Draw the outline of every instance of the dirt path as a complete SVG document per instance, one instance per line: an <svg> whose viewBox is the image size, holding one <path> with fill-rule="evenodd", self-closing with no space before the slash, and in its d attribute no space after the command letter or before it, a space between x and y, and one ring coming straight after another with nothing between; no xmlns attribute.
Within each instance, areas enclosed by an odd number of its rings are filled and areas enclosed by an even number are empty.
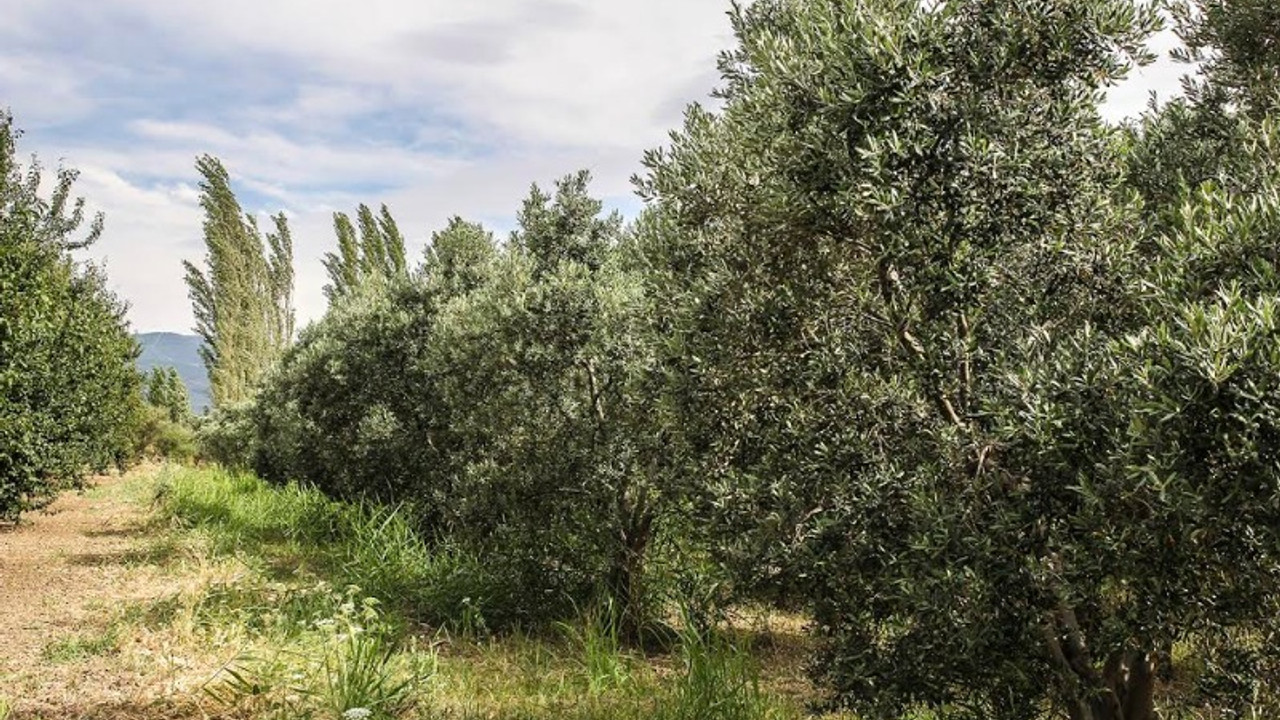
<svg viewBox="0 0 1280 720"><path fill-rule="evenodd" d="M128 485L139 476L95 479L86 492L65 494L45 511L26 515L19 526L0 529L0 719L9 708L10 718L100 718L155 717L145 672L132 672L112 660L123 641L115 636L112 624L128 603L163 596L173 583L148 559L145 504L128 499Z"/></svg>

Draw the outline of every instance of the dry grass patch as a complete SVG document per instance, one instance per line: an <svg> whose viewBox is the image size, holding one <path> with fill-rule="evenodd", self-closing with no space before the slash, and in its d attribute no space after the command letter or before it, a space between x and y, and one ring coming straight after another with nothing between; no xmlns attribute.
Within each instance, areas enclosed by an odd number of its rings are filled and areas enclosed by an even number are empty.
<svg viewBox="0 0 1280 720"><path fill-rule="evenodd" d="M0 685L0 720L76 717L110 720L190 717L262 719L518 718L588 720L799 720L814 694L802 672L807 647L800 619L760 611L742 613L716 632L684 633L666 653L649 654L623 645L601 611L534 633L488 634L481 616L429 627L403 608L417 600L446 597L445 607L459 606L452 587L443 595L425 584L438 577L450 582L459 558L432 558L385 515L337 514L349 512L297 489L279 491L229 476L151 468L60 501L56 515L34 516L31 524L0 539L22 538L30 561L59 578L43 600L28 591L24 599L32 625L22 663L11 663ZM318 518L348 524L349 539L316 536L289 523ZM355 585L375 557L391 561L368 576L377 591ZM359 527L362 518L376 519L378 533ZM416 574L407 580L396 577L397 567ZM421 595L396 595L404 587Z"/></svg>

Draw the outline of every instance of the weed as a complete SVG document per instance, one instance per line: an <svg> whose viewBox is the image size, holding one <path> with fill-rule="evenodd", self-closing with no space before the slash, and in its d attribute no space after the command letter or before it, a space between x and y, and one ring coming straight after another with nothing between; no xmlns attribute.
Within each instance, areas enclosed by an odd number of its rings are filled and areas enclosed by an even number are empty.
<svg viewBox="0 0 1280 720"><path fill-rule="evenodd" d="M336 631L328 641L319 681L313 688L301 689L303 693L315 698L322 707L344 718L392 718L409 703L413 691L421 679L413 674L406 676L397 659L396 647L380 625L380 616L375 598L363 598L358 607L353 598L341 607L334 626Z"/></svg>
<svg viewBox="0 0 1280 720"><path fill-rule="evenodd" d="M656 716L661 719L697 718L701 720L755 720L771 715L769 704L760 689L757 669L751 656L727 636L713 627L697 621L693 613L686 610L679 635L682 670L668 696L658 706Z"/></svg>
<svg viewBox="0 0 1280 720"><path fill-rule="evenodd" d="M100 633L73 636L54 641L43 649L42 658L46 663L57 664L69 663L116 652L119 648L119 627L113 624Z"/></svg>
<svg viewBox="0 0 1280 720"><path fill-rule="evenodd" d="M573 645L580 648L582 665L589 695L596 696L613 689L623 687L629 679L629 666L621 648L619 637L619 614L610 602L606 602L601 606L595 607L586 613L575 623L560 623L560 628Z"/></svg>
<svg viewBox="0 0 1280 720"><path fill-rule="evenodd" d="M245 654L237 657L219 670L216 676L221 681L216 685L206 685L204 692L213 699L225 705L247 705L273 692L279 685L278 681L284 677L286 667L278 657L266 658L251 654Z"/></svg>
<svg viewBox="0 0 1280 720"><path fill-rule="evenodd" d="M260 717L305 717L317 712L326 717L387 719L397 716L411 704L424 679L434 673L435 663L431 653L400 653L391 626L379 611L377 599L363 597L355 587L335 596L337 608L332 615L312 621L309 632L271 655L244 655L220 671L221 683L206 689L208 695L223 704L238 707Z"/></svg>

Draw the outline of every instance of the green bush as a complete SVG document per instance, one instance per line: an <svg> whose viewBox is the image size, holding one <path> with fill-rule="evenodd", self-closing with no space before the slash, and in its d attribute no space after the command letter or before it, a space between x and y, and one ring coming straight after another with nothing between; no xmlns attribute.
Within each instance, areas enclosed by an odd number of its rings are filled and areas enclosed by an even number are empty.
<svg viewBox="0 0 1280 720"><path fill-rule="evenodd" d="M78 240L74 235L84 219L84 200L73 200L70 194L76 173L60 169L50 198L42 198L40 166L21 167L16 160L16 132L8 115L0 112L0 520L15 519L19 513L46 502L61 489L76 485L86 472L123 464L130 454L141 409L139 379L133 365L139 349L127 330L124 304L108 291L106 278L98 267L73 261L70 252L90 245L101 234L102 218L95 219L86 237Z"/></svg>
<svg viewBox="0 0 1280 720"><path fill-rule="evenodd" d="M165 459L183 463L190 463L195 459L197 451L195 431L185 422L174 422L168 409L148 404L144 407L137 427L134 450L136 457L156 459Z"/></svg>
<svg viewBox="0 0 1280 720"><path fill-rule="evenodd" d="M599 592L615 597L631 632L644 619L644 562L654 538L661 508L652 458L661 451L661 438L634 431L650 419L640 382L647 362L643 294L622 247L619 218L601 215L601 203L589 197L586 173L561 180L553 197L535 189L522 210L520 231L501 249L482 228L456 220L434 237L423 270L413 279L356 287L337 300L325 318L306 330L265 385L256 412L258 471L276 483L300 479L338 498L409 506L420 530L442 546L481 556L524 591L509 595L505 613L484 616L487 622L536 622L570 615Z"/></svg>
<svg viewBox="0 0 1280 720"><path fill-rule="evenodd" d="M657 322L664 328L665 406L673 411L671 467L688 479L692 511L718 561L734 570L739 589L806 604L824 641L814 669L837 703L870 718L902 718L922 707L938 718L1152 720L1157 702L1189 708L1191 700L1159 680L1169 647L1187 638L1274 637L1280 586L1280 355L1275 335L1280 197L1277 128L1195 95L1170 114L1121 132L1098 115L1099 90L1145 54L1143 40L1159 23L1155 8L1119 0L1031 3L979 0L939 3L757 1L732 13L738 45L724 57L720 109L692 108L668 149L650 154L640 188L652 205L638 232ZM1229 39L1259 49L1236 30L1265 26L1263 4L1206 3L1210 23L1238 11ZM1274 679L1247 700L1221 699L1221 711L1273 713Z"/></svg>
<svg viewBox="0 0 1280 720"><path fill-rule="evenodd" d="M195 430L198 459L203 462L215 463L234 470L246 470L253 467L257 443L253 419L255 401L246 401L217 408L200 419Z"/></svg>

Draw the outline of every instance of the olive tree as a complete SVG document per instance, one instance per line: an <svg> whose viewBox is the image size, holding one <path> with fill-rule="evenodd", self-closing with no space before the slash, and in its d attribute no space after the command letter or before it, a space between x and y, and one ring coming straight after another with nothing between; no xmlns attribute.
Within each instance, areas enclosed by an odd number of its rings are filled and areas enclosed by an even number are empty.
<svg viewBox="0 0 1280 720"><path fill-rule="evenodd" d="M451 369L440 385L464 463L456 471L461 528L482 531L493 545L517 556L528 585L579 601L601 591L613 599L625 632L634 634L646 618L644 568L663 503L652 471L660 439L644 432L649 420L645 394L638 391L652 357L646 335L647 307L643 290L620 247L623 234L619 217L602 215L602 204L587 193L588 175L581 173L560 180L553 196L534 188L520 213L520 226L484 285L442 307L429 365Z"/></svg>
<svg viewBox="0 0 1280 720"><path fill-rule="evenodd" d="M628 257L621 252L622 222L588 194L589 175L580 172L558 182L554 194L534 188L519 213L519 228L502 247L483 227L455 218L431 239L422 267L410 278L353 290L332 306L326 318L305 331L268 382L256 408L259 470L273 479L304 479L336 495L411 505L422 527L442 543L458 543L483 555L524 590L517 607L497 609L508 620L534 621L566 613L604 592L612 597L629 632L645 617L644 564L655 533L660 501L650 470L661 440L638 429L649 422L643 394L636 392L652 353L645 336L647 312L643 291Z"/></svg>
<svg viewBox="0 0 1280 720"><path fill-rule="evenodd" d="M1177 0L1172 5L1179 35L1185 45L1174 52L1180 60L1202 63L1200 75L1186 78L1185 84L1195 102L1231 107L1258 119L1273 112L1280 97L1280 79L1276 71L1280 64L1280 7L1269 0Z"/></svg>
<svg viewBox="0 0 1280 720"><path fill-rule="evenodd" d="M1264 617L1274 604L1266 559L1216 586L1200 569L1240 567L1245 544L1205 543L1193 552L1162 531L1174 517L1215 537L1238 534L1267 548L1276 527L1265 513L1247 523L1218 499L1235 483L1261 484L1250 498L1267 507L1275 487L1267 475L1213 474L1177 453L1193 437L1205 443L1209 466L1251 436L1204 424L1193 405L1173 437L1146 430L1203 381L1180 355L1238 330L1226 355L1251 347L1250 315L1265 329L1266 307L1220 298L1201 308L1186 307L1159 272L1163 231L1153 235L1123 182L1124 140L1097 116L1100 89L1146 56L1142 39L1159 24L1155 9L1124 2L777 2L755 2L733 13L739 46L722 58L722 110L691 109L669 148L651 153L640 186L653 205L647 248L651 288L674 339L667 344L670 402L680 410L680 461L699 480L690 490L720 532L718 544L747 587L809 601L827 646L818 666L840 701L872 716L897 717L920 705L957 717L1035 717L1051 703L1078 720L1153 718L1160 650L1173 642ZM1215 605L1216 594L1241 581L1255 590L1230 614ZM1239 405L1225 413L1257 418L1258 407ZM1162 362L1171 368L1162 376L1141 371Z"/></svg>

